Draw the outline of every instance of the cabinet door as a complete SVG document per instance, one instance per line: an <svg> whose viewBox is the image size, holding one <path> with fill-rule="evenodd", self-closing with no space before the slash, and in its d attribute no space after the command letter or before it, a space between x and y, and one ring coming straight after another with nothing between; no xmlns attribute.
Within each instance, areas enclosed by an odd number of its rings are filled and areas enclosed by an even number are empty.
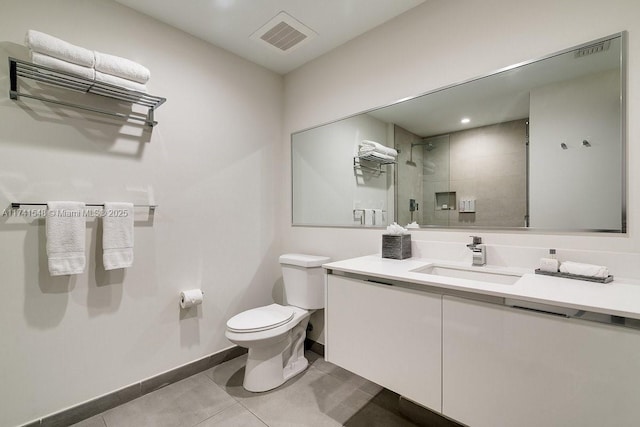
<svg viewBox="0 0 640 427"><path fill-rule="evenodd" d="M441 411L441 296L398 287L329 275L327 281L326 332L326 356L327 360L436 411Z"/></svg>
<svg viewBox="0 0 640 427"><path fill-rule="evenodd" d="M474 427L553 427L594 426L637 427L640 422L640 331L621 327L567 318L445 296L443 300L443 414Z"/></svg>

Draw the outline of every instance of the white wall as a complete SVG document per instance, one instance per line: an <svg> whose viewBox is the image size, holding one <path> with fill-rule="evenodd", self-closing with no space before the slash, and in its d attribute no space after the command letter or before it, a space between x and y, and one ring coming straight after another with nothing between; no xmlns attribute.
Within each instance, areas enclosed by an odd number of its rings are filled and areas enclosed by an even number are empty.
<svg viewBox="0 0 640 427"><path fill-rule="evenodd" d="M393 170L389 167L382 168L390 173L379 173L364 169L354 169L354 157L358 152L362 140L371 140L393 147L393 142L387 143L387 124L368 115L359 115L348 119L293 135L293 171L295 178L293 192L293 221L297 224L353 226L361 223L360 219L354 219L354 209L378 209L387 210L387 195L391 182L389 175Z"/></svg>
<svg viewBox="0 0 640 427"><path fill-rule="evenodd" d="M282 77L109 0L69 0L47 1L1 0L0 11L0 210L11 202L67 199L94 202L121 200L160 205L151 225L143 209L136 214L134 266L126 271L104 272L101 260L99 221L87 221L87 271L79 276L52 278L48 275L43 220L0 217L0 281L5 299L0 314L0 426L12 426L52 413L231 346L224 336L226 319L239 311L272 302L272 295L279 296L281 240L275 200L283 199L279 164L282 160ZM169 99L157 112L158 126L140 136L140 128L99 116L27 100L18 102L8 99L7 55L25 57L24 34L31 27L80 45L137 60L151 69L150 92ZM178 305L179 290L198 286L205 291L205 303L196 310L181 312Z"/></svg>
<svg viewBox="0 0 640 427"><path fill-rule="evenodd" d="M628 30L628 77L627 118L640 115L640 19L640 3L635 0L614 0L603 7L603 2L594 0L542 0L534 3L508 0L494 0L484 1L463 0L459 1L430 1L371 31L285 76L285 120L283 145L288 148L288 133L323 123L490 72L509 65L539 57L591 40L622 31ZM628 179L628 233L624 235L563 234L516 232L473 232L493 244L637 252L640 247L640 215L637 195L640 191L640 153L637 148L640 137L640 121L629 120L627 125ZM373 253L379 250L381 230L323 229L291 226L286 213L290 209L289 196L285 194L281 205L286 250L323 254L339 259ZM413 240L468 242L469 230L433 231L413 231ZM290 188L290 171L285 171L283 188Z"/></svg>
<svg viewBox="0 0 640 427"><path fill-rule="evenodd" d="M531 227L540 228L608 229L612 230L621 229L622 151L618 143L620 139L620 75L618 71L609 71L537 88L530 92L530 134L529 157L531 165L544 165L544 168L530 168L530 213ZM590 147L582 146L583 139L589 141ZM568 149L562 149L560 143L565 143Z"/></svg>

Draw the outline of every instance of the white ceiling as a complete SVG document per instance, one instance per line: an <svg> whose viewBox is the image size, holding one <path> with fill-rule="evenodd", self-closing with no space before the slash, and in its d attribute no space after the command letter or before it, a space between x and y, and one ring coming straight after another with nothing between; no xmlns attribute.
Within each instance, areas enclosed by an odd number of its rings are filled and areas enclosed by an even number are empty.
<svg viewBox="0 0 640 427"><path fill-rule="evenodd" d="M285 74L406 11L424 2L426 0L190 0L186 1L164 0L115 0L118 2L166 23L278 73ZM280 53L266 45L250 38L253 33L272 19L282 10L313 30L318 35L290 53Z"/></svg>

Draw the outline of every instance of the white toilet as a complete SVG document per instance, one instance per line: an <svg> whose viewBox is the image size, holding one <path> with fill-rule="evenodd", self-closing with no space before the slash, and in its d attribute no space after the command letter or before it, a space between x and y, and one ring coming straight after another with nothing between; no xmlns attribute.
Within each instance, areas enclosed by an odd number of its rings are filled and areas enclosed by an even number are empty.
<svg viewBox="0 0 640 427"><path fill-rule="evenodd" d="M324 308L324 273L321 265L330 261L328 257L298 254L286 254L279 257L283 275L286 306L275 304L248 310L237 315L228 320L225 336L233 343L248 349L248 356L243 384L245 389L252 392L264 392L275 388L307 368L308 362L304 355L304 344L309 316L317 309Z"/></svg>

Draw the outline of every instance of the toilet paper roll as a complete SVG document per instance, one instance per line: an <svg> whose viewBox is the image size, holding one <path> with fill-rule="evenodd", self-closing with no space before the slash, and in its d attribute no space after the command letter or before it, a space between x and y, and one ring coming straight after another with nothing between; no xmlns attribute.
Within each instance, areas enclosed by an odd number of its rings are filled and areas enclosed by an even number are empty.
<svg viewBox="0 0 640 427"><path fill-rule="evenodd" d="M181 308L187 308L195 306L201 304L203 301L203 292L199 289L192 289L190 290L182 291L180 294L180 304Z"/></svg>

